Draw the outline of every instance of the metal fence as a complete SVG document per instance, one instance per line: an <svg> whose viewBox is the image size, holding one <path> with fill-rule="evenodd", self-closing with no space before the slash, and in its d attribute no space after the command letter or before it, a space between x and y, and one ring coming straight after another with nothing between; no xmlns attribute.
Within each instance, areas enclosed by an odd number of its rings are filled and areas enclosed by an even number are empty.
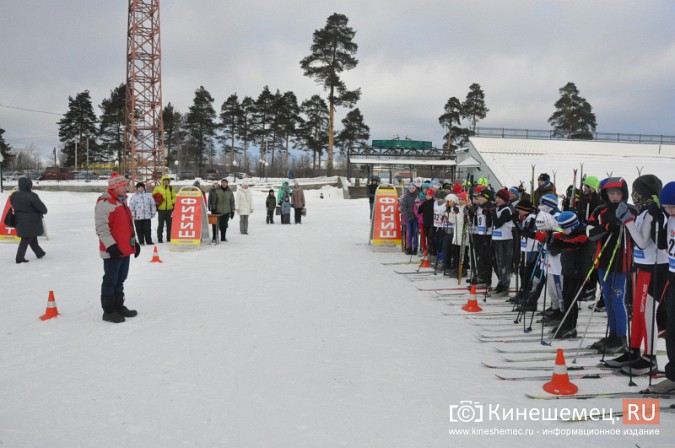
<svg viewBox="0 0 675 448"><path fill-rule="evenodd" d="M474 136L481 137L508 138L533 139L560 140L566 140L568 139L555 134L553 130L538 130L522 129L500 128L482 128L478 127ZM662 135L611 133L597 132L592 134L592 141L650 144L675 144L675 136Z"/></svg>

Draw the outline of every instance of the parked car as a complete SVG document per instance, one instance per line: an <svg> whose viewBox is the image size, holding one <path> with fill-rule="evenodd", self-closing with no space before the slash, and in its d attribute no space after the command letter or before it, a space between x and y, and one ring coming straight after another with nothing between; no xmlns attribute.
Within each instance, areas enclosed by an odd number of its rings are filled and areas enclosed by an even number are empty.
<svg viewBox="0 0 675 448"><path fill-rule="evenodd" d="M73 178L76 180L94 180L98 178L98 175L92 172L82 171L78 172L73 172Z"/></svg>
<svg viewBox="0 0 675 448"><path fill-rule="evenodd" d="M15 172L3 172L3 180L6 181L18 181L19 178L24 177L24 173L17 171L13 171Z"/></svg>
<svg viewBox="0 0 675 448"><path fill-rule="evenodd" d="M178 180L187 180L194 179L195 177L194 173L191 171L182 171L178 173Z"/></svg>
<svg viewBox="0 0 675 448"><path fill-rule="evenodd" d="M216 180L220 180L221 178L220 174L219 174L218 170L214 169L203 169L200 173L199 177L200 177L205 180L215 181Z"/></svg>
<svg viewBox="0 0 675 448"><path fill-rule="evenodd" d="M49 167L45 169L45 170L42 176L41 180L72 180L74 177L68 168L56 167Z"/></svg>

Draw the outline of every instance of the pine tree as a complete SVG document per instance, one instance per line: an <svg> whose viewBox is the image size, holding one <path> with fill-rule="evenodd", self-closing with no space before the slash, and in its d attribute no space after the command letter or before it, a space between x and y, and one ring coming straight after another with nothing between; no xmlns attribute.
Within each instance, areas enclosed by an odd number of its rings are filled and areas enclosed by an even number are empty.
<svg viewBox="0 0 675 448"><path fill-rule="evenodd" d="M283 94L279 100L278 107L277 120L275 124L276 131L282 143L282 148L285 154L284 169L288 171L288 161L291 141L297 139L298 129L303 122L300 112L300 107L298 103L296 95L292 91L288 91ZM273 154L272 163L272 172L275 172L275 163Z"/></svg>
<svg viewBox="0 0 675 448"><path fill-rule="evenodd" d="M303 101L300 108L301 112L304 116L304 120L299 132L299 139L300 147L313 152L313 161L312 170L316 171L316 166L317 154L320 160L324 150L328 145L328 135L329 117L327 111L326 102L318 95L313 95L310 99Z"/></svg>
<svg viewBox="0 0 675 448"><path fill-rule="evenodd" d="M123 82L119 86L112 90L109 98L103 100L99 106L101 113L99 128L100 150L92 152L91 142L90 144L90 162L108 162L114 159L122 160L124 148L125 126L125 106L126 86Z"/></svg>
<svg viewBox="0 0 675 448"><path fill-rule="evenodd" d="M456 138L460 131L459 125L461 124L462 110L462 104L455 96L448 99L444 108L445 113L438 118L439 124L447 130L444 139L446 142L446 154L450 155L454 147L453 143L453 139Z"/></svg>
<svg viewBox="0 0 675 448"><path fill-rule="evenodd" d="M485 95L479 84L473 83L470 87L465 100L462 104L461 110L462 112L462 118L469 119L471 135L475 135L477 124L480 119L484 119L489 111L485 103Z"/></svg>
<svg viewBox="0 0 675 448"><path fill-rule="evenodd" d="M348 152L356 148L363 148L368 146L368 140L370 137L370 129L364 122L363 116L358 108L349 111L341 123L343 127L341 131L336 136L336 145L341 148L343 154Z"/></svg>
<svg viewBox="0 0 675 448"><path fill-rule="evenodd" d="M185 141L185 131L184 127L185 117L178 111L174 107L170 101L164 108L162 112L162 116L164 132L164 142L167 153L167 163L170 167L172 162L178 160L181 165L185 166L186 161L184 157L181 157L180 150Z"/></svg>
<svg viewBox="0 0 675 448"><path fill-rule="evenodd" d="M202 86L195 91L193 103L186 116L186 122L185 126L190 144L188 150L192 160L199 168L203 167L206 159L212 162L214 154L214 149L213 140L216 134L216 113L213 107L214 100L210 93Z"/></svg>
<svg viewBox="0 0 675 448"><path fill-rule="evenodd" d="M252 129L254 120L255 106L254 100L250 96L245 96L241 103L241 113L238 127L238 131L239 140L242 141L243 153L243 163L242 170L247 172L249 171L248 150L248 144L252 138Z"/></svg>
<svg viewBox="0 0 675 448"><path fill-rule="evenodd" d="M12 147L5 142L3 135L6 131L0 127L0 154L2 154L2 158L3 160L0 164L4 170L9 166L9 164L15 156L12 152Z"/></svg>
<svg viewBox="0 0 675 448"><path fill-rule="evenodd" d="M558 90L561 96L555 105L556 110L547 121L553 126L553 135L562 137L568 139L592 139L597 126L595 114L592 111L592 107L585 98L581 97L579 91L574 83L570 82Z"/></svg>
<svg viewBox="0 0 675 448"><path fill-rule="evenodd" d="M230 164L234 161L236 149L235 144L239 123L242 113L237 94L236 93L229 96L221 106L220 121L220 126L223 131L223 135L220 139L222 143L224 152L226 152L229 144L229 160Z"/></svg>
<svg viewBox="0 0 675 448"><path fill-rule="evenodd" d="M310 55L301 60L300 64L305 76L312 78L328 92L328 111L329 115L328 130L328 156L327 167L328 175L332 175L333 165L334 127L334 113L336 106L343 106L351 108L358 102L361 94L360 89L349 91L339 75L344 71L356 68L358 61L354 56L359 46L352 41L356 33L348 24L348 18L344 15L335 13L328 17L325 28L314 31Z"/></svg>
<svg viewBox="0 0 675 448"><path fill-rule="evenodd" d="M260 160L264 160L266 152L271 144L270 137L272 133L272 124L274 120L274 110L275 102L280 95L278 89L276 94L272 94L267 86L265 86L255 102L254 124L252 130L252 136L254 140L259 146L259 150Z"/></svg>
<svg viewBox="0 0 675 448"><path fill-rule="evenodd" d="M88 90L77 94L75 98L69 96L68 101L69 105L68 110L62 119L58 122L59 128L59 140L65 144L62 150L63 162L65 166L79 166L86 157L86 141L89 140L90 148L90 158L92 150L96 152L96 137L98 133L97 124L98 121L94 113L90 95ZM75 142L77 142L77 162L75 159Z"/></svg>

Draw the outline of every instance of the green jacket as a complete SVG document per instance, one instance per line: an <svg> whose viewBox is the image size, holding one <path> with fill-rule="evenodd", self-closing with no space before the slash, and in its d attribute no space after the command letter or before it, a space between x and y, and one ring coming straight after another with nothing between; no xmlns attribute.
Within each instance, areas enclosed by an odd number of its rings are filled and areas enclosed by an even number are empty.
<svg viewBox="0 0 675 448"><path fill-rule="evenodd" d="M277 196L277 205L281 205L283 198L284 195L288 195L289 199L291 196L292 192L290 187L288 181L284 181L281 187L278 191Z"/></svg>
<svg viewBox="0 0 675 448"><path fill-rule="evenodd" d="M176 202L176 193L174 189L170 184L171 178L167 175L162 176L160 184L156 186L153 190L152 195L158 205L157 208L159 210L173 210L174 206ZM169 185L165 188L164 183L165 178L169 180Z"/></svg>
<svg viewBox="0 0 675 448"><path fill-rule="evenodd" d="M221 187L215 191L215 213L220 214L227 214L231 213L235 211L235 198L233 192L228 188L224 189Z"/></svg>

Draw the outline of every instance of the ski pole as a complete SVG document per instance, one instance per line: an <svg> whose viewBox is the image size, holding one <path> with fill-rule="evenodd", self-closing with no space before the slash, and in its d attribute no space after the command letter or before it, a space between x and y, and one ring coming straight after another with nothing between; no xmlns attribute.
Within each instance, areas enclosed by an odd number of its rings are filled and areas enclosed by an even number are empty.
<svg viewBox="0 0 675 448"><path fill-rule="evenodd" d="M551 345L551 341L556 338L555 337L559 331L563 322L566 320L570 311L576 304L580 295L581 291L583 291L595 268L596 264L600 258L604 251L610 240L609 237L605 242L601 248L599 252L595 257L591 265L591 267L587 273L581 286L578 290L569 308L566 312L551 339L547 345Z"/></svg>
<svg viewBox="0 0 675 448"><path fill-rule="evenodd" d="M620 238L617 238L617 242L611 255L609 265L607 270L600 285L600 293L602 296L602 291L613 263L617 250L620 244ZM584 333L580 342L579 347L575 356L573 363L575 363L579 350L583 344L585 340L586 335L592 321L598 301L597 297L593 305L592 311L585 328ZM606 338L607 336L608 326L606 332Z"/></svg>

